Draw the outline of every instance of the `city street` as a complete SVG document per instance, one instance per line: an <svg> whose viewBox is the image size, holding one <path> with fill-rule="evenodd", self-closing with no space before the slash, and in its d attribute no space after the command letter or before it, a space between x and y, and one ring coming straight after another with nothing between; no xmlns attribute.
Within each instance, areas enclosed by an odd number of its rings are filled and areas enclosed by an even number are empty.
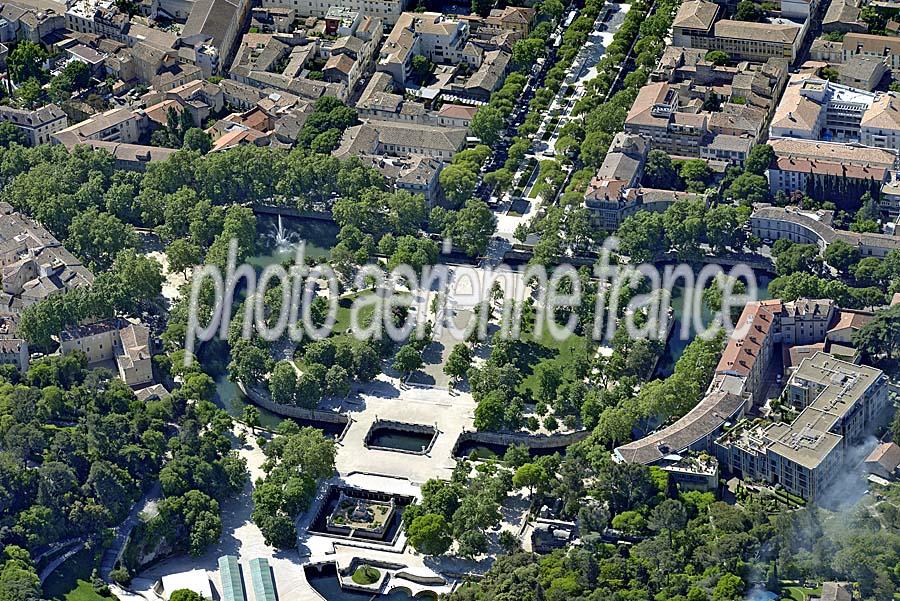
<svg viewBox="0 0 900 601"><path fill-rule="evenodd" d="M575 59L562 86L547 111L534 139L531 149L513 179L516 183L527 177L522 185L513 187L525 190L522 198L515 197L511 192L507 192L499 204L497 211L498 225L496 235L512 243L514 230L521 223L528 223L535 217L541 201L531 195L538 173L538 164L543 160L556 158L556 146L562 128L568 121L577 102L585 94L585 84L597 75L596 66L621 25L629 9L630 4L608 4L595 21L593 31Z"/></svg>

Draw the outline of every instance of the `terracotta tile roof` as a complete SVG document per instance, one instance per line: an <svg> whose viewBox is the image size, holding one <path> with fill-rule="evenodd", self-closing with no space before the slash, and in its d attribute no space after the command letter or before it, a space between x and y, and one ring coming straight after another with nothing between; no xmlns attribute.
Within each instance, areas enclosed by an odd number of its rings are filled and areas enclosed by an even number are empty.
<svg viewBox="0 0 900 601"><path fill-rule="evenodd" d="M714 25L715 37L765 42L779 42L783 44L793 44L802 28L798 25L763 23L758 23L728 20L721 20Z"/></svg>
<svg viewBox="0 0 900 601"><path fill-rule="evenodd" d="M682 3L676 15L672 25L674 27L690 29L709 30L713 23L718 12L718 5L712 2L708 2L704 0L689 0Z"/></svg>
<svg viewBox="0 0 900 601"><path fill-rule="evenodd" d="M783 306L780 300L750 302L746 305L727 344L716 369L717 373L726 373L746 376L750 374L770 333L776 314L781 312Z"/></svg>

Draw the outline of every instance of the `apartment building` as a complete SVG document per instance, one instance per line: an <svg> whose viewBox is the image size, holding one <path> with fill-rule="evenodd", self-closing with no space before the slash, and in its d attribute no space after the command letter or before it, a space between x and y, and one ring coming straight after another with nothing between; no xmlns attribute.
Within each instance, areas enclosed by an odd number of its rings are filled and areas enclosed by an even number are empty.
<svg viewBox="0 0 900 601"><path fill-rule="evenodd" d="M341 158L366 154L398 156L417 155L448 161L466 145L467 129L407 123L379 121L369 121L349 128L345 131L340 144L333 154Z"/></svg>
<svg viewBox="0 0 900 601"><path fill-rule="evenodd" d="M849 202L869 191L877 201L882 185L890 179L891 171L897 164L897 151L846 143L836 143L788 138L772 138L769 143L775 151L775 158L767 172L770 189L774 195L780 191L789 195L798 190L815 199L835 201L839 203Z"/></svg>
<svg viewBox="0 0 900 601"><path fill-rule="evenodd" d="M692 450L712 450L725 470L747 479L783 484L791 493L813 501L824 490L842 464L845 445L857 443L867 431L880 422L887 410L886 379L879 370L846 362L820 351L804 359L789 379L786 396L801 414L793 423L740 422L737 427L725 428L741 418L746 410L766 396L773 357L781 347L792 349L823 341L855 322L854 316L840 312L831 300L800 299L793 302L771 300L748 303L726 345L707 393L689 413L674 423L646 437L616 448L614 460L649 465L664 465L669 455Z"/></svg>
<svg viewBox="0 0 900 601"><path fill-rule="evenodd" d="M843 62L847 62L852 58L858 56L872 57L885 61L887 65L895 75L900 74L900 37L882 36L863 33L847 33L844 37L841 49Z"/></svg>
<svg viewBox="0 0 900 601"><path fill-rule="evenodd" d="M873 147L900 151L900 94L891 91L881 93L877 96L863 116L860 123L860 140L862 144Z"/></svg>
<svg viewBox="0 0 900 601"><path fill-rule="evenodd" d="M714 37L713 26L719 14L719 5L705 0L687 0L680 5L672 24L672 35L674 47L701 48Z"/></svg>
<svg viewBox="0 0 900 601"><path fill-rule="evenodd" d="M771 22L758 23L728 20L721 20L714 25L714 36L711 40L708 49L725 51L733 60L743 60L761 62L773 57L786 59L792 62L796 59L806 32L808 21L801 25L784 19Z"/></svg>
<svg viewBox="0 0 900 601"><path fill-rule="evenodd" d="M313 100L325 95L332 95L346 102L351 89L350 82L355 84L361 74L361 66L355 63L365 64L372 56L377 39L364 43L361 39L356 53L349 47L332 55L323 42L317 38L284 39L268 34L249 33L243 36L241 46L230 70L229 76L238 82L262 89L275 89ZM325 69L331 56L344 57L337 63L330 64L332 81L311 80L306 74L314 64L320 64ZM334 75L339 71L343 73L342 78Z"/></svg>
<svg viewBox="0 0 900 601"><path fill-rule="evenodd" d="M840 142L856 142L860 140L861 122L866 113L875 101L876 94L814 77L810 73L792 74L775 112L769 131L770 137L783 137Z"/></svg>
<svg viewBox="0 0 900 601"><path fill-rule="evenodd" d="M801 412L792 423L743 424L716 441L716 456L728 472L739 474L745 480L762 481L783 486L789 492L810 501L820 498L843 466L846 453L855 445L861 443L866 434L882 423L888 411L887 377L880 370L843 361L823 352L817 352L813 357L805 359L786 384L786 400Z"/></svg>
<svg viewBox="0 0 900 601"><path fill-rule="evenodd" d="M67 115L56 105L52 103L35 110L27 110L6 106L0 106L0 120L11 123L24 134L27 146L35 146L50 142L53 134L66 128L68 124Z"/></svg>
<svg viewBox="0 0 900 601"><path fill-rule="evenodd" d="M243 26L249 16L251 5L250 0L196 0L187 19L180 37L185 48L179 51L180 58L201 68L205 78L219 72L222 65L228 63L235 52L241 35Z"/></svg>
<svg viewBox="0 0 900 601"><path fill-rule="evenodd" d="M506 33L513 33L521 37L525 37L530 33L536 17L537 12L534 8L514 6L507 6L501 9L491 9L487 18L476 14L467 15L458 17L468 22L477 37L485 39Z"/></svg>
<svg viewBox="0 0 900 601"><path fill-rule="evenodd" d="M88 363L95 365L113 362L120 378L129 386L139 386L153 382L149 329L142 325L132 323L119 319L110 319L95 323L73 327L60 332L60 353L67 354L77 350L82 352L86 355Z"/></svg>
<svg viewBox="0 0 900 601"><path fill-rule="evenodd" d="M59 241L41 225L22 214L13 211L11 207L3 202L0 206L0 287L0 313L16 314L26 307L59 293L78 287L89 286L93 281L93 275L81 262L65 249Z"/></svg>
<svg viewBox="0 0 900 601"><path fill-rule="evenodd" d="M865 146L900 151L900 96L895 92L871 92L817 78L808 73L792 75L773 118L769 132L771 138L783 137L832 142L858 142ZM861 166L865 165L865 160L857 162Z"/></svg>
<svg viewBox="0 0 900 601"><path fill-rule="evenodd" d="M92 140L111 142L137 143L148 126L148 120L143 111L126 108L116 108L61 130L52 135L53 142L65 144L68 148L80 142Z"/></svg>
<svg viewBox="0 0 900 601"><path fill-rule="evenodd" d="M753 404L759 402L765 394L766 390L763 384L766 380L776 341L780 336L780 319L784 304L779 300L750 302L746 305L722 354L716 369L716 374L738 378L742 380L741 396L748 396Z"/></svg>
<svg viewBox="0 0 900 601"><path fill-rule="evenodd" d="M458 128L468 128L477 110L477 107L448 102L444 102L437 111L430 110L422 103L407 99L395 91L395 84L390 74L385 72L375 72L364 89L355 106L360 118L381 121L394 121L444 126Z"/></svg>
<svg viewBox="0 0 900 601"><path fill-rule="evenodd" d="M645 85L639 92L625 120L624 129L625 133L643 136L652 149L659 149L673 155L725 160L734 165L742 165L753 142L760 138L767 116L766 109L750 105L731 102L732 95L727 96L719 111L703 110L704 100L711 90L727 91L730 87L727 83L710 81L704 84L695 84L692 80L679 83L656 82ZM765 105L765 98L756 95L756 100Z"/></svg>
<svg viewBox="0 0 900 601"><path fill-rule="evenodd" d="M295 10L299 16L311 16L321 18L325 17L332 8L339 7L350 11L380 19L388 26L393 26L399 19L410 3L406 0L339 0L335 2L323 0L260 0L263 8L289 8Z"/></svg>
<svg viewBox="0 0 900 601"><path fill-rule="evenodd" d="M23 373L27 371L30 361L27 341L21 339L5 338L0 338L0 365L10 365L15 366L16 370Z"/></svg>
<svg viewBox="0 0 900 601"><path fill-rule="evenodd" d="M720 10L717 4L703 0L690 0L682 4L673 22L673 45L710 50L720 50L726 52L732 60L762 62L772 57L785 58L791 62L795 61L807 28L808 19L801 17L802 24L785 19L773 19L769 22L758 23L723 19L716 22ZM783 12L783 16L792 16Z"/></svg>
<svg viewBox="0 0 900 601"><path fill-rule="evenodd" d="M862 56L855 56L845 63L838 66L838 82L844 85L869 91L873 91L888 74L889 70L884 60L872 57Z"/></svg>
<svg viewBox="0 0 900 601"><path fill-rule="evenodd" d="M405 12L399 18L384 43L376 66L377 70L390 73L398 85L404 85L411 72L412 58L417 55L421 55L438 64L456 64L464 62L475 68L480 66L480 53L473 46L468 44L469 32L469 24L465 21L448 17L440 13L426 12L421 13Z"/></svg>
<svg viewBox="0 0 900 601"><path fill-rule="evenodd" d="M443 163L439 160L425 156L413 155L401 157L395 157L380 155L356 155L363 163L376 169L393 184L395 189L408 191L413 194L422 194L429 206L433 206L442 198L439 182L439 174L443 167Z"/></svg>
<svg viewBox="0 0 900 601"><path fill-rule="evenodd" d="M54 3L35 2L31 3L26 0L20 0L17 4L5 3L0 7L0 43L6 44L12 42L23 40L39 43L53 33L66 27L66 20L64 16L65 4L60 2L57 8Z"/></svg>
<svg viewBox="0 0 900 601"><path fill-rule="evenodd" d="M639 92L625 120L624 131L629 134L640 135L647 139L653 149L659 149L671 154L690 156L699 156L699 147L709 132L708 125L708 112L688 112L680 109L678 92L669 84L664 82L646 84Z"/></svg>
<svg viewBox="0 0 900 601"><path fill-rule="evenodd" d="M751 216L750 222L752 234L761 238L775 240L786 239L796 243L816 244L824 251L833 241L840 240L857 248L863 257L883 258L893 250L900 250L900 237L877 233L860 233L834 229L831 225L831 216L829 211L808 212L789 207L785 208L769 206L763 206L756 209Z"/></svg>

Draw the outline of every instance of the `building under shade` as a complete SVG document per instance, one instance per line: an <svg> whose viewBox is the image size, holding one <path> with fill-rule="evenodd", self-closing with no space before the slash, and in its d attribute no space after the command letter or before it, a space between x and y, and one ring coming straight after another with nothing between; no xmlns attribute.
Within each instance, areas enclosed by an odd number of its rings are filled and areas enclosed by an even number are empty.
<svg viewBox="0 0 900 601"><path fill-rule="evenodd" d="M231 555L227 555L219 558L218 562L221 582L222 586L222 597L223 601L246 601L242 579L241 570L236 557Z"/></svg>
<svg viewBox="0 0 900 601"><path fill-rule="evenodd" d="M251 579L254 595L257 601L277 601L274 582L269 564L267 558L256 558L249 561L251 575Z"/></svg>

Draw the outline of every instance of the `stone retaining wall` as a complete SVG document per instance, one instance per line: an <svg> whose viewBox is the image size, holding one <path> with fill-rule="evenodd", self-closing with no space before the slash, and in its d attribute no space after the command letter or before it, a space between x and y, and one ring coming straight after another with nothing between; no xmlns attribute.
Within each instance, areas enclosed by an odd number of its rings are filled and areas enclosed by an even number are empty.
<svg viewBox="0 0 900 601"><path fill-rule="evenodd" d="M351 421L349 417L343 414L329 411L316 410L276 403L272 401L270 396L257 388L245 386L242 382L237 382L238 387L253 403L275 414L282 416L341 425L345 426L341 434L337 438L338 442L344 437Z"/></svg>
<svg viewBox="0 0 900 601"><path fill-rule="evenodd" d="M562 447L566 447L586 439L590 435L590 430L582 430L569 433L548 435L536 435L517 433L487 432L481 431L465 431L460 434L453 448L454 456L461 444L468 442L508 446L515 445L523 445L530 449L542 449Z"/></svg>

